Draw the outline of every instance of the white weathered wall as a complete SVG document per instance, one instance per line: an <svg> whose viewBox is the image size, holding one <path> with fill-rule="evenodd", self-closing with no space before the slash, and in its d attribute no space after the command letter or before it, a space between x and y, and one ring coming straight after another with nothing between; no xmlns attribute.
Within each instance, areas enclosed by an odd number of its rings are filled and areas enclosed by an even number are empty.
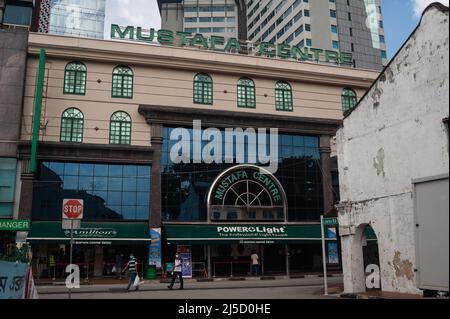
<svg viewBox="0 0 450 319"><path fill-rule="evenodd" d="M356 268L358 256L358 239L355 235L360 224L371 224L378 237L383 290L411 293L418 293L415 283L414 268L415 268L413 190L412 180L415 179L449 173L449 156L448 133L442 120L449 116L449 34L448 11L444 13L433 7L426 12L418 29L354 112L344 120L344 125L337 135L341 197L343 206L340 210L340 220L343 236L344 281L346 292L361 292L361 272Z"/></svg>

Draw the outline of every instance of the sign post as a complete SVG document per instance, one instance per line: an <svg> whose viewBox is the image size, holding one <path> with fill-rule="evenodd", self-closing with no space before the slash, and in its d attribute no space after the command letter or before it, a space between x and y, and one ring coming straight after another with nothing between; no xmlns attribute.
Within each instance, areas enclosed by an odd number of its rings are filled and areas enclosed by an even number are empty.
<svg viewBox="0 0 450 319"><path fill-rule="evenodd" d="M324 218L322 214L321 217L321 230L322 250L323 263L324 283L324 295L328 296L328 292L327 273L326 252L325 247L325 243L324 224Z"/></svg>
<svg viewBox="0 0 450 319"><path fill-rule="evenodd" d="M338 226L338 219L337 217L325 218L322 214L321 219L321 231L322 249L323 261L324 283L324 295L328 295L328 291L327 272L327 258L326 254L325 233L325 226Z"/></svg>
<svg viewBox="0 0 450 319"><path fill-rule="evenodd" d="M68 228L67 222L70 222L70 265L72 265L73 259L73 234L74 228L79 229L83 215L84 205L84 201L80 199L63 199L62 220L62 226L64 230ZM69 289L68 294L68 298L71 299L71 288L67 288Z"/></svg>

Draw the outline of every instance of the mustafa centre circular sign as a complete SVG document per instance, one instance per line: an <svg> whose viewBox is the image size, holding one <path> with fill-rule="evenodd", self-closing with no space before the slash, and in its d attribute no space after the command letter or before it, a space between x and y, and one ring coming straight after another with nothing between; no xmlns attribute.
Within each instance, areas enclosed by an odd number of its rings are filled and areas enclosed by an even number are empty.
<svg viewBox="0 0 450 319"><path fill-rule="evenodd" d="M227 170L217 177L209 191L208 198L208 207L210 211L211 219L227 219L230 213L240 215L235 219L247 219L248 215L256 214L262 209L272 212L273 219L284 219L287 206L286 196L284 190L279 182L274 175L257 166L251 165L239 165Z"/></svg>

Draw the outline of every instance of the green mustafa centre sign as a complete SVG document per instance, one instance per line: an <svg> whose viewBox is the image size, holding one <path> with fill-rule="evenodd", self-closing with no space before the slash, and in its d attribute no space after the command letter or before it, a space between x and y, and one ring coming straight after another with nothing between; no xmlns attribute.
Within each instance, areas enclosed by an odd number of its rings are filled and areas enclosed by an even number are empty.
<svg viewBox="0 0 450 319"><path fill-rule="evenodd" d="M180 31L174 32L170 30L156 30L154 29L146 30L141 27L136 27L132 26L122 27L116 24L111 24L111 39L129 40L150 43L157 42L162 45L173 45L178 42L183 47L190 47L230 53L242 53L243 49L237 38L227 38L213 35L209 37L199 33L195 34ZM257 46L255 55L273 58L292 59L302 62L306 61L331 63L339 65L352 65L352 55L351 53L315 48L291 46L287 44L274 44L270 42L262 42Z"/></svg>

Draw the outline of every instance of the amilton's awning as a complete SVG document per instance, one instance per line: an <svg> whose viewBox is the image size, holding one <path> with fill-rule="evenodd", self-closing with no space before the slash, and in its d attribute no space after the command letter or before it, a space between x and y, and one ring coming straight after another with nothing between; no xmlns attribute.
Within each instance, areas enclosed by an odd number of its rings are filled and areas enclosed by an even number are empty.
<svg viewBox="0 0 450 319"><path fill-rule="evenodd" d="M219 224L211 225L203 224L205 225L165 225L165 229L167 237L168 244L219 244L242 243L294 243L317 242L321 241L321 234L320 225L282 225L278 224L264 225L223 225ZM337 240L334 238L330 238L326 240Z"/></svg>
<svg viewBox="0 0 450 319"><path fill-rule="evenodd" d="M80 229L74 230L74 242L78 244L96 244L131 243L142 244L151 242L150 235L150 231L147 223L122 223L118 222L98 223L82 222ZM61 222L37 222L33 221L31 224L31 230L28 235L27 240L32 243L42 242L51 243L70 243L70 230L63 230Z"/></svg>

